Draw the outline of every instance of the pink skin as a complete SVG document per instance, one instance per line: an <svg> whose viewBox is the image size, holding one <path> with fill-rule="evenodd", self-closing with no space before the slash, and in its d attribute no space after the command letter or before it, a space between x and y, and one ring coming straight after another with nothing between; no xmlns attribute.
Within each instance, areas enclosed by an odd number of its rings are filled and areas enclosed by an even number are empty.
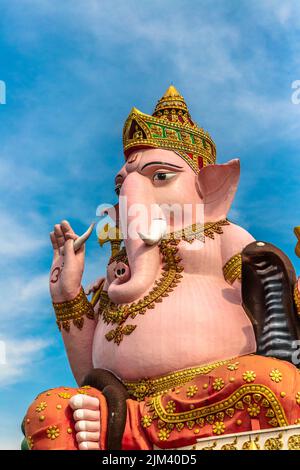
<svg viewBox="0 0 300 470"><path fill-rule="evenodd" d="M126 264L122 262L118 262L115 267L114 270L115 277L120 283L124 283L130 280L130 268Z"/></svg>
<svg viewBox="0 0 300 470"><path fill-rule="evenodd" d="M132 321L137 327L133 334L118 346L105 340L105 335L112 327L100 321L96 328L93 346L93 360L94 366L108 369L115 372L118 377L135 380L147 376L153 376L188 367L254 352L256 348L254 333L251 323L241 305L240 285L237 281L234 286L227 285L221 268L231 256L240 252L244 246L253 241L253 237L239 226L232 225L223 227L223 235L215 235L215 240L205 239L205 249L197 240L191 245L182 241L179 246L179 253L184 269L183 278L175 290L152 310L143 315L139 315ZM120 195L128 197L128 206L138 202L148 207L152 204L204 204L204 220L212 222L226 218L235 194L239 178L239 161L234 160L224 165L213 165L203 168L197 176L185 161L173 152L159 149L139 151L134 162L125 164L116 179L117 186L121 186ZM161 257L157 246L146 246L142 240L125 240L131 273L129 280L122 282L115 280L109 284L108 291L109 297L116 303L124 304L138 300L147 294L160 274L161 266ZM158 172L174 173L174 176L166 181L155 182L154 177ZM152 162L164 162L164 164L146 165ZM177 229L176 223L168 229ZM121 226L124 222L120 213ZM181 168L170 167L175 165Z"/></svg>
<svg viewBox="0 0 300 470"><path fill-rule="evenodd" d="M131 323L138 325L133 334L118 345L105 339L105 334L112 328L100 320L97 325L93 320L86 320L82 332L71 326L70 333L63 333L67 353L74 374L79 383L92 366L112 370L121 379L135 380L163 374L168 372L254 352L256 347L252 325L241 305L240 285L237 281L233 286L228 285L224 279L222 267L229 258L242 250L244 246L253 241L253 237L240 227L233 224L223 227L223 235L216 234L214 240L207 238L204 247L197 240L191 245L185 242L179 244L179 254L184 271L182 280L172 293L144 315L138 315ZM173 152L159 149L150 149L137 152L134 161L125 164L116 179L116 183L121 186L120 195L126 195L129 209L134 203L144 204L148 208L152 204L204 204L205 221L213 222L226 217L236 191L239 177L239 162L234 160L226 164L204 167L197 176L185 161ZM113 302L123 304L133 302L145 296L153 286L161 271L161 256L157 246L148 246L139 238L125 240L129 266L121 277L115 276L118 263L112 263L108 266L105 288ZM72 273L74 282L65 289L62 278L58 291L60 299L79 291L83 266L71 249L68 236L76 236L70 227L64 223L59 227L63 234L63 239L51 236L58 257L57 243L69 245L65 253L65 262L70 270L76 271L77 277ZM96 410L83 403L81 408L87 413L73 416L76 421L83 421L87 429L89 421L94 420ZM128 217L127 223L135 223L142 232L144 222L138 213ZM157 173L173 174L166 181L156 180ZM80 436L82 443L90 443L90 436ZM167 228L171 230L178 228L176 221ZM147 165L154 162L164 162L163 164ZM121 228L124 222L120 213Z"/></svg>

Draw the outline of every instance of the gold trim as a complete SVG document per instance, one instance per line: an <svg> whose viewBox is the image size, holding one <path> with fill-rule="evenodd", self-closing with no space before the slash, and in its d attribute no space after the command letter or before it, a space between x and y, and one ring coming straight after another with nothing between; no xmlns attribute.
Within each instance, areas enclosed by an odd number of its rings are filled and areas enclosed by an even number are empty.
<svg viewBox="0 0 300 470"><path fill-rule="evenodd" d="M235 280L237 280L241 281L242 269L242 257L240 253L231 257L226 263L223 268L223 272L225 280L231 285L233 284Z"/></svg>
<svg viewBox="0 0 300 470"><path fill-rule="evenodd" d="M73 300L59 303L52 303L56 314L58 328L61 330L61 328L68 332L70 331L71 321L75 327L81 330L84 324L84 316L90 319L95 319L95 314L93 308L91 304L88 300L82 287L79 293Z"/></svg>
<svg viewBox="0 0 300 470"><path fill-rule="evenodd" d="M278 437L272 437L266 440L264 444L264 450L270 450L272 451L277 450L281 450L283 447L282 433L280 433L279 432Z"/></svg>
<svg viewBox="0 0 300 470"><path fill-rule="evenodd" d="M124 384L130 396L139 401L143 400L147 397L153 397L163 393L173 388L181 386L201 375L205 375L219 367L230 363L233 359L220 361L210 364L190 368L175 372L151 379L142 379L138 381L123 381Z"/></svg>
<svg viewBox="0 0 300 470"><path fill-rule="evenodd" d="M226 409L235 405L244 397L252 393L259 393L268 400L275 414L279 426L287 426L288 422L283 409L279 401L276 396L272 391L272 390L265 386L256 384L257 385L244 385L240 387L232 394L228 397L212 405L180 413L168 413L164 408L161 401L161 395L154 397L151 401L155 411L158 415L159 419L167 423L176 423L185 422L188 420L194 420L211 415L217 412L225 411Z"/></svg>
<svg viewBox="0 0 300 470"><path fill-rule="evenodd" d="M288 449L291 450L300 450L300 436L299 434L295 434L295 435L290 436L288 440Z"/></svg>
<svg viewBox="0 0 300 470"><path fill-rule="evenodd" d="M164 239L175 241L179 239L181 241L186 241L192 243L196 239L204 242L205 238L206 237L214 239L214 234L222 234L223 232L222 226L230 225L230 222L226 219L215 222L208 222L204 224L193 224L180 230L171 233Z"/></svg>

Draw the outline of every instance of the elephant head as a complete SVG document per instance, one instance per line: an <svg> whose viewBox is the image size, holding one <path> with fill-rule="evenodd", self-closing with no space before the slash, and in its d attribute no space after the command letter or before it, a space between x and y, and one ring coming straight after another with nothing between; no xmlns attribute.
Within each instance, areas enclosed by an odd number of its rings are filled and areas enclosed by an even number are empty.
<svg viewBox="0 0 300 470"><path fill-rule="evenodd" d="M129 265L123 273L120 265L119 272L109 285L108 294L111 300L117 304L125 304L133 302L143 296L155 282L161 269L161 257L158 245L165 233L184 228L185 224L185 208L188 207L189 224L203 222L213 222L226 218L237 188L239 177L239 160L234 160L222 165L207 165L196 173L178 153L170 150L149 148L133 151L129 156L126 163L116 177L116 190L121 201L125 201L126 210L120 210L120 224L123 234L127 233L124 240L126 248ZM203 214L205 220L199 220L198 212ZM197 207L203 208L197 212Z"/></svg>

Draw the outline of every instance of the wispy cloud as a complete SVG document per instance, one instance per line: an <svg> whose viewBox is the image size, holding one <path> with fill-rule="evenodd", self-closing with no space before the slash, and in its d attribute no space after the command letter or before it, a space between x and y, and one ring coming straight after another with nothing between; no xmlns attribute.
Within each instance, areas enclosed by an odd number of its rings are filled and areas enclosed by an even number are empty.
<svg viewBox="0 0 300 470"><path fill-rule="evenodd" d="M28 379L28 374L37 367L38 363L43 357L47 348L51 345L51 340L43 340L35 338L30 339L18 340L19 341L3 338L2 337L6 350L6 364L0 364L0 387L4 388L21 381L25 378Z"/></svg>
<svg viewBox="0 0 300 470"><path fill-rule="evenodd" d="M36 236L34 230L30 229L30 222L28 216L22 220L17 219L6 211L0 209L1 230L0 233L0 247L1 263L5 260L2 258L8 258L12 261L18 258L23 258L32 254L32 252L37 253L40 249L45 247L48 241L44 239L40 236Z"/></svg>

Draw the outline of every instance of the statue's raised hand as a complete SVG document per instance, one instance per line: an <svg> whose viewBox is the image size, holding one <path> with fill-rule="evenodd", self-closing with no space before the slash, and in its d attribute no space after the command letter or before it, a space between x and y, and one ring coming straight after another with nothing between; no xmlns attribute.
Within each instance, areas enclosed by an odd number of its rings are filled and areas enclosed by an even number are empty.
<svg viewBox="0 0 300 470"><path fill-rule="evenodd" d="M50 273L50 290L53 303L68 301L74 299L78 294L80 290L84 266L84 255L85 249L83 244L75 253L74 246L74 241L79 237L77 236L68 222L64 220L61 223L54 226L54 231L50 233L50 237L53 249L53 260Z"/></svg>

